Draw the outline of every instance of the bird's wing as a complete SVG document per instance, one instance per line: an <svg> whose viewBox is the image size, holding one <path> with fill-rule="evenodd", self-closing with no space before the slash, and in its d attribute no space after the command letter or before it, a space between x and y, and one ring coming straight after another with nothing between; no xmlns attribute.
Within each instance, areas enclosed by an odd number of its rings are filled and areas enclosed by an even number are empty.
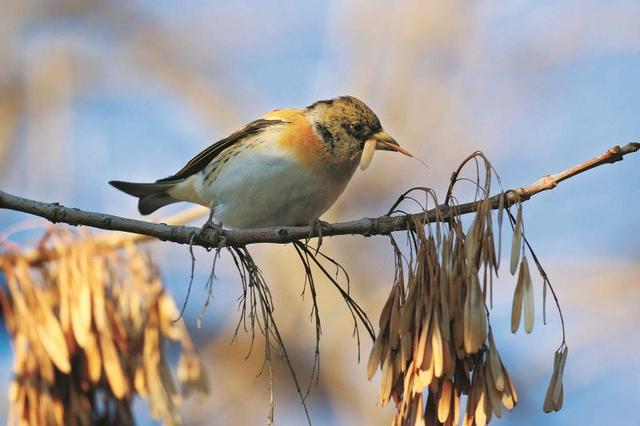
<svg viewBox="0 0 640 426"><path fill-rule="evenodd" d="M284 121L276 119L265 119L261 118L250 123L223 139L213 144L198 154L186 164L186 165L174 175L155 181L159 183L164 182L173 182L182 180L202 170L218 155L227 148L247 138L255 135L274 125L284 124Z"/></svg>

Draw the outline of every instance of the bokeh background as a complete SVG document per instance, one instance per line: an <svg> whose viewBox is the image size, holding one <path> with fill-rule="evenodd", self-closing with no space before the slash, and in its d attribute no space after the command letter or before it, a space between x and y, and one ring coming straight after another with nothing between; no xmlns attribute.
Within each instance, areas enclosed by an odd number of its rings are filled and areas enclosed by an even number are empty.
<svg viewBox="0 0 640 426"><path fill-rule="evenodd" d="M381 214L408 186L427 185L444 194L451 171L472 150L484 150L501 174L505 187L517 187L596 155L610 146L640 139L640 2L580 0L548 1L379 1L367 0L294 2L245 0L231 2L117 1L79 0L41 2L0 0L0 189L27 197L137 218L136 202L105 184L110 179L150 181L171 174L202 148L264 112L281 107L301 107L322 98L352 93L368 103L399 142L428 163L430 169L400 156L379 153L367 173L359 173L324 220L341 220ZM630 157L621 163L592 170L525 204L526 231L549 273L564 307L570 352L565 375L565 403L561 413L542 414L542 404L560 334L557 315L550 306L548 326L541 324L541 282L538 278L536 327L531 335L511 334L508 326L514 281L506 271L498 282L492 318L498 345L519 393L520 404L496 425L640 424L637 390L640 384L640 220L640 158ZM197 250L196 280L185 318L209 367L212 396L182 405L186 424L264 424L269 405L266 377L257 377L262 359L259 351L245 361L249 337L231 344L241 286L226 256L219 269L212 302L204 313L201 329L195 325L205 299L204 285L213 255ZM314 424L340 425L389 424L393 409L376 405L378 378L368 382L363 361L359 363L349 315L334 291L326 283L320 285L320 313L323 321L321 378L309 399ZM314 358L310 300L301 298L303 272L291 247L263 246L252 249L274 291L277 320L305 384ZM392 258L387 238L340 237L325 241L325 251L340 261L351 274L353 295L376 321L392 281ZM185 297L190 265L187 248L158 241L147 246L160 266L167 285L180 304ZM297 425L306 421L285 367L280 364L276 380L276 424ZM0 390L9 386L12 356L5 329L0 329ZM0 211L0 231L19 222L41 223L23 214ZM139 424L153 424L143 400L135 408ZM38 230L17 234L12 240L26 244L40 234ZM159 212L156 219L186 207L177 205ZM371 342L363 341L362 355L366 361ZM0 398L1 418L7 411L7 398Z"/></svg>

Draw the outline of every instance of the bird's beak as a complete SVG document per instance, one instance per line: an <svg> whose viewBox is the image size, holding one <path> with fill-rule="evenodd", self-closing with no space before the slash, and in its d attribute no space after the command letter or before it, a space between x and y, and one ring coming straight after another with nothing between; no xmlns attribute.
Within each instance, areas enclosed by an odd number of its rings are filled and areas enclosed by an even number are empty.
<svg viewBox="0 0 640 426"><path fill-rule="evenodd" d="M411 153L404 149L400 147L398 143L388 134L384 130L380 130L380 131L373 135L369 140L375 140L376 144L376 150L383 150L399 152L410 157L414 157Z"/></svg>

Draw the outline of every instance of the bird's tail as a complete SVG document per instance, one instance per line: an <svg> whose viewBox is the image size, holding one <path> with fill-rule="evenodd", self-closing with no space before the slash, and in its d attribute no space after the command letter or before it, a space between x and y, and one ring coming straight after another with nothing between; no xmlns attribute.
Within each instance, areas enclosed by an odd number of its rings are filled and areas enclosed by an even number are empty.
<svg viewBox="0 0 640 426"><path fill-rule="evenodd" d="M138 209L141 214L148 215L163 206L180 201L168 195L168 191L178 182L146 183L136 183L120 181L110 181L109 184L119 190L131 195L139 198Z"/></svg>

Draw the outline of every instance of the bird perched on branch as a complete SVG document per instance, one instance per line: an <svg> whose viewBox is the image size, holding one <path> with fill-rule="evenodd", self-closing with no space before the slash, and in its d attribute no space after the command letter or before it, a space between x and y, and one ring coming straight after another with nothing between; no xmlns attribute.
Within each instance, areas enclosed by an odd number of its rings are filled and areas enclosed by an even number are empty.
<svg viewBox="0 0 640 426"><path fill-rule="evenodd" d="M192 202L211 208L210 222L232 228L250 228L283 225L307 225L314 222L334 203L345 188L359 164L365 169L375 150L396 151L412 156L384 131L377 116L366 104L350 95L333 99L318 101L303 109L285 109L275 110L241 128L227 137L213 144L197 155L175 174L152 183L108 182L114 187L128 194L139 197L138 209L144 216L166 205L180 201Z"/></svg>

